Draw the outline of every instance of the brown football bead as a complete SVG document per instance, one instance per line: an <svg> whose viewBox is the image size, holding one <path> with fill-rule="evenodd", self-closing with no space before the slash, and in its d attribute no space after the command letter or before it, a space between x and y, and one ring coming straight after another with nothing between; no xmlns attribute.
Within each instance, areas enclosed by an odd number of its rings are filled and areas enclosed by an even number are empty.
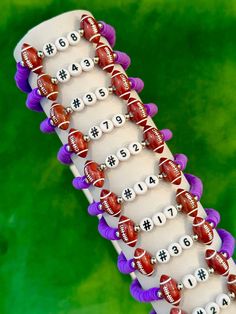
<svg viewBox="0 0 236 314"><path fill-rule="evenodd" d="M119 235L122 240L128 245L132 247L133 247L136 245L138 238L138 233L139 232L135 231L135 223L129 218L125 216L121 216L119 220L118 227Z"/></svg>
<svg viewBox="0 0 236 314"><path fill-rule="evenodd" d="M147 124L144 128L143 133L145 143L147 148L152 150L157 153L162 153L164 149L164 143L163 136L159 130L158 129L148 125Z"/></svg>
<svg viewBox="0 0 236 314"><path fill-rule="evenodd" d="M110 47L101 42L100 41L97 45L96 50L96 54L99 60L98 59L98 64L101 68L109 73L110 73L113 71L114 67L114 54Z"/></svg>
<svg viewBox="0 0 236 314"><path fill-rule="evenodd" d="M101 188L104 184L105 179L104 172L104 171L100 169L99 165L96 162L89 160L87 161L86 162L84 168L84 172L87 179L88 183L90 183L97 187Z"/></svg>
<svg viewBox="0 0 236 314"><path fill-rule="evenodd" d="M130 97L128 101L127 107L129 115L130 115L130 120L143 127L147 124L147 117L148 117L146 108L145 107L142 102L137 99Z"/></svg>
<svg viewBox="0 0 236 314"><path fill-rule="evenodd" d="M83 34L84 38L94 43L98 43L100 39L101 35L100 36L100 31L98 23L93 17L86 14L83 14L80 21L80 26L83 30L84 33Z"/></svg>
<svg viewBox="0 0 236 314"><path fill-rule="evenodd" d="M178 283L174 279L169 276L166 275L162 275L160 279L160 290L162 295L167 302L173 305L177 306L180 304L181 298L181 293L179 289L178 288Z"/></svg>
<svg viewBox="0 0 236 314"><path fill-rule="evenodd" d="M112 73L111 79L112 85L114 88L114 93L119 97L125 100L127 100L130 98L131 86L130 82L127 76L123 73L117 70L114 70Z"/></svg>
<svg viewBox="0 0 236 314"><path fill-rule="evenodd" d="M193 221L193 233L198 236L198 241L206 245L208 245L212 244L214 236L214 234L212 226L206 221L203 218L199 217L195 217Z"/></svg>
<svg viewBox="0 0 236 314"><path fill-rule="evenodd" d="M227 276L229 273L229 265L227 260L222 253L216 251L211 249L207 249L205 255L205 259L207 263L208 267L213 268L215 272L216 273L223 276Z"/></svg>
<svg viewBox="0 0 236 314"><path fill-rule="evenodd" d="M189 192L184 190L185 189L178 189L176 193L176 201L178 205L181 205L181 211L186 214L192 217L196 217L198 213L198 203L194 195Z"/></svg>
<svg viewBox="0 0 236 314"><path fill-rule="evenodd" d="M81 132L73 128L71 128L68 135L68 144L71 151L80 157L84 158L87 156L88 150L88 143L84 138L84 134Z"/></svg>
<svg viewBox="0 0 236 314"><path fill-rule="evenodd" d="M234 294L236 298L236 276L235 274L231 274L228 276L227 285L229 292L234 293Z"/></svg>
<svg viewBox="0 0 236 314"><path fill-rule="evenodd" d="M38 89L41 95L49 99L49 100L56 101L58 94L58 86L57 84L52 82L52 78L50 75L43 73L38 76L37 83Z"/></svg>
<svg viewBox="0 0 236 314"><path fill-rule="evenodd" d="M53 125L63 130L67 130L69 126L70 122L71 113L64 107L60 104L56 103L53 103L50 110L50 118Z"/></svg>
<svg viewBox="0 0 236 314"><path fill-rule="evenodd" d="M152 255L148 252L140 248L138 248L135 250L134 257L134 261L135 269L139 271L142 275L149 276L150 276L154 273L155 269L155 265L152 262Z"/></svg>
<svg viewBox="0 0 236 314"><path fill-rule="evenodd" d="M163 179L175 185L179 185L181 183L182 177L182 173L177 164L173 161L165 157L161 157L159 162L159 166L161 174L163 174Z"/></svg>
<svg viewBox="0 0 236 314"><path fill-rule="evenodd" d="M100 201L102 208L102 210L112 216L117 217L120 215L122 206L121 203L118 202L118 196L114 193L108 190L104 189L103 189L100 194Z"/></svg>
<svg viewBox="0 0 236 314"><path fill-rule="evenodd" d="M23 65L33 72L37 74L41 74L43 66L42 63L42 56L41 58L38 54L38 52L35 48L30 45L26 43L24 43L21 48L21 54Z"/></svg>

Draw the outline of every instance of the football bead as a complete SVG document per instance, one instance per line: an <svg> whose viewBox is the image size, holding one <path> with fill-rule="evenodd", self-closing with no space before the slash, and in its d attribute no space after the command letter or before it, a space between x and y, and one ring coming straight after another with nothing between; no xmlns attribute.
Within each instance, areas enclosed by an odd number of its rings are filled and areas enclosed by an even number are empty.
<svg viewBox="0 0 236 314"><path fill-rule="evenodd" d="M21 54L23 65L33 72L37 74L40 74L42 71L43 66L42 63L42 57L40 57L38 56L38 52L35 48L30 45L26 43L24 43L21 48Z"/></svg>
<svg viewBox="0 0 236 314"><path fill-rule="evenodd" d="M170 312L170 314L188 314L186 312L180 309L176 308L172 308Z"/></svg>
<svg viewBox="0 0 236 314"><path fill-rule="evenodd" d="M148 125L147 124L144 128L143 133L145 143L147 148L152 150L157 153L162 153L164 149L164 142L163 137L159 130L155 128Z"/></svg>
<svg viewBox="0 0 236 314"><path fill-rule="evenodd" d="M130 97L128 101L127 107L129 115L130 115L130 120L143 127L146 125L147 121L147 112L145 106L138 100L134 98Z"/></svg>
<svg viewBox="0 0 236 314"><path fill-rule="evenodd" d="M114 55L112 50L108 46L101 42L100 41L97 45L96 50L96 54L99 59L98 64L101 68L109 73L110 73L113 71L114 67Z"/></svg>
<svg viewBox="0 0 236 314"><path fill-rule="evenodd" d="M98 43L101 37L99 27L97 22L93 17L86 14L83 14L81 18L80 25L84 32L83 36L89 41L93 42L94 43Z"/></svg>
<svg viewBox="0 0 236 314"><path fill-rule="evenodd" d="M193 233L197 235L198 237L198 241L206 245L208 245L212 244L214 236L213 229L211 225L201 217L195 217L193 221Z"/></svg>
<svg viewBox="0 0 236 314"><path fill-rule="evenodd" d="M38 76L37 83L38 89L41 95L48 98L50 100L54 101L57 99L58 93L58 85L54 83L52 83L52 79L50 75L43 73Z"/></svg>
<svg viewBox="0 0 236 314"><path fill-rule="evenodd" d="M194 196L194 195L189 192L184 190L185 189L178 189L176 193L176 200L177 204L182 206L181 211L186 214L192 217L196 217L198 212L198 204Z"/></svg>
<svg viewBox="0 0 236 314"><path fill-rule="evenodd" d="M173 305L177 306L180 304L181 298L181 294L179 288L178 290L178 286L177 281L166 275L162 275L160 279L160 290L162 294L162 295L167 302Z"/></svg>
<svg viewBox="0 0 236 314"><path fill-rule="evenodd" d="M123 73L117 70L114 70L112 73L111 79L112 85L114 88L114 93L119 97L125 100L127 100L130 98L131 86L131 85L127 76Z"/></svg>
<svg viewBox="0 0 236 314"><path fill-rule="evenodd" d="M231 274L228 276L227 285L228 289L230 293L234 293L235 297L236 295L236 276L235 274Z"/></svg>
<svg viewBox="0 0 236 314"><path fill-rule="evenodd" d="M155 269L155 265L151 262L152 258L151 254L148 252L140 248L137 248L134 253L134 261L135 269L139 271L142 275L149 276L150 276L154 273Z"/></svg>
<svg viewBox="0 0 236 314"><path fill-rule="evenodd" d="M119 220L118 227L119 235L122 240L128 245L132 247L133 247L136 245L138 238L138 234L136 230L135 232L135 223L129 218L125 216L121 216Z"/></svg>
<svg viewBox="0 0 236 314"><path fill-rule="evenodd" d="M108 190L104 189L103 189L100 194L100 201L102 208L102 210L112 216L117 217L120 215L122 206L121 203L118 202L118 196L114 193Z"/></svg>
<svg viewBox="0 0 236 314"><path fill-rule="evenodd" d="M182 178L182 174L177 164L173 161L165 157L161 158L160 157L159 166L161 174L163 174L165 180L173 184L178 185L181 183Z"/></svg>
<svg viewBox="0 0 236 314"><path fill-rule="evenodd" d="M87 155L88 151L88 142L84 140L84 134L81 132L73 128L71 129L70 130L68 136L68 143L70 150L80 157L84 159Z"/></svg>
<svg viewBox="0 0 236 314"><path fill-rule="evenodd" d="M96 162L89 160L87 161L86 162L84 168L84 172L87 179L88 183L90 183L97 187L101 188L104 184L105 179L104 175L104 171L100 169L98 164Z"/></svg>
<svg viewBox="0 0 236 314"><path fill-rule="evenodd" d="M69 126L71 113L68 111L61 105L57 103L53 103L50 110L50 118L52 122L53 125L63 130L67 130Z"/></svg>
<svg viewBox="0 0 236 314"><path fill-rule="evenodd" d="M211 249L207 249L209 250L206 250L205 257L208 267L213 268L215 272L216 273L223 276L227 276L229 272L229 265L227 260L222 253L216 251Z"/></svg>

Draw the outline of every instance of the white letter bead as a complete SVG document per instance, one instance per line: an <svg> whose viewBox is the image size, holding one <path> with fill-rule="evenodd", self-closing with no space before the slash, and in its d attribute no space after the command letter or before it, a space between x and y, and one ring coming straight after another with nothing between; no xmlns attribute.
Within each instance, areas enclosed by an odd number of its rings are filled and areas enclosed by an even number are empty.
<svg viewBox="0 0 236 314"><path fill-rule="evenodd" d="M99 87L101 88L97 88L95 91L95 94L98 100L104 100L108 97L109 93L107 88L103 87Z"/></svg>
<svg viewBox="0 0 236 314"><path fill-rule="evenodd" d="M119 162L119 159L115 156L117 155L111 155L107 156L107 157L105 161L106 166L109 168L116 168L118 166Z"/></svg>
<svg viewBox="0 0 236 314"><path fill-rule="evenodd" d="M120 127L124 125L126 121L125 116L121 114L117 114L112 117L112 121L115 127Z"/></svg>
<svg viewBox="0 0 236 314"><path fill-rule="evenodd" d="M209 277L209 273L208 273L207 269L203 268L198 268L194 273L194 275L196 278L198 282L205 282L207 281Z"/></svg>
<svg viewBox="0 0 236 314"><path fill-rule="evenodd" d="M154 226L153 221L149 218L146 218L142 219L139 225L140 225L141 230L146 231L144 232L148 232L152 230Z"/></svg>
<svg viewBox="0 0 236 314"><path fill-rule="evenodd" d="M157 186L159 182L159 181L158 177L154 175L152 175L148 176L145 180L145 184L146 183L149 189L151 189Z"/></svg>
<svg viewBox="0 0 236 314"><path fill-rule="evenodd" d="M62 37L60 37L56 40L55 44L57 48L59 51L63 51L67 49L69 47L69 43L67 39L68 38Z"/></svg>
<svg viewBox="0 0 236 314"><path fill-rule="evenodd" d="M130 151L125 147L121 148L117 151L117 153L116 154L119 160L122 161L128 160L130 157Z"/></svg>
<svg viewBox="0 0 236 314"><path fill-rule="evenodd" d="M101 138L102 134L102 133L101 129L97 126L94 126L90 128L88 132L88 137L89 135L90 139L95 140L97 140Z"/></svg>
<svg viewBox="0 0 236 314"><path fill-rule="evenodd" d="M77 31L73 31L67 34L67 39L70 45L74 46L78 44L80 40L80 35Z"/></svg>
<svg viewBox="0 0 236 314"><path fill-rule="evenodd" d="M53 44L55 43L45 43L43 46L43 52L46 57L51 57L55 55L56 55L57 51L57 49L55 45Z"/></svg>
<svg viewBox="0 0 236 314"><path fill-rule="evenodd" d="M153 221L156 226L162 226L166 223L166 219L165 215L161 212L157 212L159 213L154 214L152 218Z"/></svg>
<svg viewBox="0 0 236 314"><path fill-rule="evenodd" d="M71 105L71 108L75 111L81 111L83 110L85 105L84 104L83 100L80 98L74 98L71 102L70 107Z"/></svg>
<svg viewBox="0 0 236 314"><path fill-rule="evenodd" d="M192 289L196 287L197 283L197 281L195 277L191 274L188 274L184 276L182 280L182 282L185 288L190 289Z"/></svg>
<svg viewBox="0 0 236 314"><path fill-rule="evenodd" d="M82 72L82 69L79 63L73 63L68 66L68 70L71 76L75 77L79 76Z"/></svg>
<svg viewBox="0 0 236 314"><path fill-rule="evenodd" d="M121 195L125 202L126 201L133 201L136 197L136 195L133 189L131 188L127 188L122 191L122 195Z"/></svg>
<svg viewBox="0 0 236 314"><path fill-rule="evenodd" d="M133 142L129 144L128 148L130 152L132 155L136 155L140 153L142 151L142 147L141 143L137 142Z"/></svg>
<svg viewBox="0 0 236 314"><path fill-rule="evenodd" d="M201 307L198 307L194 309L192 313L193 314L206 314L206 313L205 309Z"/></svg>
<svg viewBox="0 0 236 314"><path fill-rule="evenodd" d="M100 127L103 133L109 133L113 130L114 126L111 120L104 120L100 123Z"/></svg>
<svg viewBox="0 0 236 314"><path fill-rule="evenodd" d="M207 304L205 308L207 314L218 314L220 313L220 309L218 305L214 302L211 302Z"/></svg>
<svg viewBox="0 0 236 314"><path fill-rule="evenodd" d="M165 249L160 249L162 250L158 250L156 254L156 258L159 263L165 263L169 262L170 258L170 256L169 252Z"/></svg>
<svg viewBox="0 0 236 314"><path fill-rule="evenodd" d="M175 257L179 256L182 252L182 248L180 244L178 243L173 243L169 245L168 250L171 256Z"/></svg>
<svg viewBox="0 0 236 314"><path fill-rule="evenodd" d="M94 61L90 58L85 58L83 59L82 59L80 63L83 71L87 72L93 69L94 67Z"/></svg>
<svg viewBox="0 0 236 314"><path fill-rule="evenodd" d="M95 94L91 92L90 93L86 93L83 97L84 104L88 106L93 105L96 103L97 99Z"/></svg>
<svg viewBox="0 0 236 314"><path fill-rule="evenodd" d="M68 82L70 78L70 74L68 70L64 68L60 69L59 69L56 75L57 78L59 82L63 83Z"/></svg>
<svg viewBox="0 0 236 314"><path fill-rule="evenodd" d="M167 219L173 219L177 216L178 212L175 206L170 206L166 207L163 211L163 212Z"/></svg>
<svg viewBox="0 0 236 314"><path fill-rule="evenodd" d="M193 238L192 240L191 236L187 235L183 236L182 236L179 241L180 244L183 249L190 249L192 247L193 243Z"/></svg>
<svg viewBox="0 0 236 314"><path fill-rule="evenodd" d="M133 187L136 194L141 195L146 193L147 191L147 184L146 186L145 182L140 181L140 182L135 183L134 187Z"/></svg>
<svg viewBox="0 0 236 314"><path fill-rule="evenodd" d="M221 293L223 294L218 295L216 299L216 303L218 304L221 309L222 309L229 308L227 307L231 304L231 300L230 297L226 294L225 294Z"/></svg>

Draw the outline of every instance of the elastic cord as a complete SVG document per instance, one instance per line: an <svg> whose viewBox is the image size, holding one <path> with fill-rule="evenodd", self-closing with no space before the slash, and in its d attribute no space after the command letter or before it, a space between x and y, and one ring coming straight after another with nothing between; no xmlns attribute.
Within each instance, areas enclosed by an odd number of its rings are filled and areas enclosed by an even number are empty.
<svg viewBox="0 0 236 314"><path fill-rule="evenodd" d="M200 178L196 176L191 174L186 174L186 173L184 174L186 178L190 185L190 192L194 195L198 197L198 200L200 200L202 196L203 190L203 186L202 182Z"/></svg>
<svg viewBox="0 0 236 314"><path fill-rule="evenodd" d="M108 225L104 218L105 217L101 217L100 221L99 219L98 230L101 236L108 240L118 240L121 238L117 237L116 233L118 230L117 228L113 228L109 226Z"/></svg>
<svg viewBox="0 0 236 314"><path fill-rule="evenodd" d="M164 298L160 298L158 295L160 288L152 288L145 290L143 289L137 279L134 279L130 286L130 292L134 299L140 302L145 302L145 303L162 300Z"/></svg>
<svg viewBox="0 0 236 314"><path fill-rule="evenodd" d="M132 265L133 259L127 260L123 252L122 252L118 255L117 266L119 271L124 274L129 274L135 271L135 269Z"/></svg>

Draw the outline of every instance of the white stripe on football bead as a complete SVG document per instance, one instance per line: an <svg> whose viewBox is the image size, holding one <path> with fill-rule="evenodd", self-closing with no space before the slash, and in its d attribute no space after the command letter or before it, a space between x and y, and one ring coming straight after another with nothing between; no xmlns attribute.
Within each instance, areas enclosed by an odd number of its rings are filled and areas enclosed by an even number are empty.
<svg viewBox="0 0 236 314"><path fill-rule="evenodd" d="M43 66L41 65L35 68L33 68L33 71L35 71L41 68L43 68Z"/></svg>
<svg viewBox="0 0 236 314"><path fill-rule="evenodd" d="M181 178L181 175L179 176L175 179L170 182L173 183Z"/></svg>
<svg viewBox="0 0 236 314"><path fill-rule="evenodd" d="M120 214L121 210L120 208L120 211L115 213L112 215L110 216L115 216L119 214Z"/></svg>
<svg viewBox="0 0 236 314"><path fill-rule="evenodd" d="M236 277L235 279L230 281L228 279L227 283L229 284L233 284L236 283Z"/></svg>
<svg viewBox="0 0 236 314"><path fill-rule="evenodd" d="M58 94L58 91L54 92L52 92L45 97L49 98L51 95L55 94Z"/></svg>
<svg viewBox="0 0 236 314"><path fill-rule="evenodd" d="M96 37L100 36L100 33L94 35L88 40L91 41Z"/></svg>
<svg viewBox="0 0 236 314"><path fill-rule="evenodd" d="M163 143L162 145L158 147L153 150L155 152L161 148L165 146L164 145Z"/></svg>
<svg viewBox="0 0 236 314"><path fill-rule="evenodd" d="M87 163L86 161L86 166L94 162L92 161L88 161Z"/></svg>
<svg viewBox="0 0 236 314"><path fill-rule="evenodd" d="M195 209L189 212L188 214L189 216L196 211L198 211L198 209L196 207Z"/></svg>
<svg viewBox="0 0 236 314"><path fill-rule="evenodd" d="M183 190L177 194L176 193L176 197L177 197L187 191Z"/></svg>
<svg viewBox="0 0 236 314"><path fill-rule="evenodd" d="M138 122L137 123L137 124L141 124L143 121L147 121L147 118L144 118Z"/></svg>
<svg viewBox="0 0 236 314"><path fill-rule="evenodd" d="M148 126L150 127L146 129L142 132L145 133L154 127L150 126Z"/></svg>
<svg viewBox="0 0 236 314"><path fill-rule="evenodd" d="M171 304L176 305L180 303L181 299L180 297L179 299Z"/></svg>
<svg viewBox="0 0 236 314"><path fill-rule="evenodd" d="M80 132L78 130L74 130L74 131L69 132L68 136L70 136L75 133L76 133Z"/></svg>
<svg viewBox="0 0 236 314"><path fill-rule="evenodd" d="M164 285L173 279L170 277L168 279L163 282L160 283L160 285Z"/></svg>
<svg viewBox="0 0 236 314"><path fill-rule="evenodd" d="M43 73L39 75L38 78L39 79L44 76L48 74L45 73Z"/></svg>
<svg viewBox="0 0 236 314"><path fill-rule="evenodd" d="M222 276L224 276L228 275L229 271L229 268L228 268L225 273L222 274Z"/></svg>
<svg viewBox="0 0 236 314"><path fill-rule="evenodd" d="M104 181L104 178L102 178L95 180L93 183L94 187L95 186L97 182L102 181Z"/></svg>
<svg viewBox="0 0 236 314"><path fill-rule="evenodd" d="M119 96L121 98L126 95L131 93L129 92L131 91L128 91L124 93Z"/></svg>
<svg viewBox="0 0 236 314"><path fill-rule="evenodd" d="M113 78L118 75L123 74L120 72L118 72L114 74L110 77Z"/></svg>
<svg viewBox="0 0 236 314"><path fill-rule="evenodd" d="M217 253L215 250L212 255L208 257L204 258L208 260L209 260L214 257Z"/></svg>
<svg viewBox="0 0 236 314"><path fill-rule="evenodd" d="M138 101L139 100L135 99L128 103L128 106L132 104L133 104L133 103Z"/></svg>
<svg viewBox="0 0 236 314"><path fill-rule="evenodd" d="M120 221L118 224L122 224L128 221L130 221L129 217L128 219Z"/></svg>
<svg viewBox="0 0 236 314"><path fill-rule="evenodd" d="M52 105L51 108L51 109L57 106L61 106L57 103L56 103Z"/></svg>
<svg viewBox="0 0 236 314"><path fill-rule="evenodd" d="M199 226L205 223L205 220L202 220L202 221L196 224L193 223L194 228L195 226Z"/></svg>
<svg viewBox="0 0 236 314"><path fill-rule="evenodd" d="M86 15L82 18L81 18L80 22L81 22L86 18L90 16Z"/></svg>
<svg viewBox="0 0 236 314"><path fill-rule="evenodd" d="M104 67L103 66L103 70L107 70L106 69L113 66L113 64L110 64L108 65Z"/></svg>
<svg viewBox="0 0 236 314"><path fill-rule="evenodd" d="M77 153L75 154L79 156L84 152L87 152L88 150L89 149L85 149L81 151L80 151Z"/></svg>
<svg viewBox="0 0 236 314"><path fill-rule="evenodd" d="M69 124L69 121L63 121L65 122L61 122L58 126L59 129L62 125L66 124Z"/></svg>
<svg viewBox="0 0 236 314"><path fill-rule="evenodd" d="M207 245L208 245L212 243L212 240L210 240L209 242L203 243Z"/></svg>
<svg viewBox="0 0 236 314"><path fill-rule="evenodd" d="M158 165L160 166L165 163L168 159L167 158L163 158L165 159Z"/></svg>
<svg viewBox="0 0 236 314"><path fill-rule="evenodd" d="M104 43L101 45L97 46L95 50L99 49L106 46Z"/></svg>
<svg viewBox="0 0 236 314"><path fill-rule="evenodd" d="M128 243L128 245L137 241L136 239L129 242L126 242L127 245Z"/></svg>
<svg viewBox="0 0 236 314"><path fill-rule="evenodd" d="M32 48L31 44L30 46L26 47L25 48L20 51L23 52L31 48Z"/></svg>
<svg viewBox="0 0 236 314"><path fill-rule="evenodd" d="M108 192L105 196L101 196L100 199L103 199L109 196L112 192L110 190L109 193Z"/></svg>
<svg viewBox="0 0 236 314"><path fill-rule="evenodd" d="M143 257L146 253L146 251L144 251L141 255L137 256L134 256L134 259L138 259Z"/></svg>

